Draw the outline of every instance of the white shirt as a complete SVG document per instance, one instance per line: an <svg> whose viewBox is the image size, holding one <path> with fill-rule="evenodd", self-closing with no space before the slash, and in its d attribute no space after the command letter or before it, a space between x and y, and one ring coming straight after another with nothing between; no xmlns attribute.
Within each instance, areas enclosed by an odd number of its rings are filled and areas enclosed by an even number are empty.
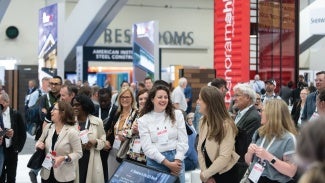
<svg viewBox="0 0 325 183"><path fill-rule="evenodd" d="M241 114L239 115L237 115L235 119L235 124L237 124L243 116L252 106L253 105L249 105L249 106L245 108L242 110L238 111L238 114Z"/></svg>
<svg viewBox="0 0 325 183"><path fill-rule="evenodd" d="M8 106L7 109L2 113L3 119L4 128L11 129L10 113L10 109ZM6 147L10 147L11 143L11 139L7 139L7 138L5 139Z"/></svg>
<svg viewBox="0 0 325 183"><path fill-rule="evenodd" d="M185 153L187 152L188 148L188 139L186 131L184 118L182 112L179 110L175 110L175 116L176 120L173 125L171 121L165 114L165 112L158 113L153 111L144 115L138 119L139 125L139 131L141 146L146 156L154 160L159 163L160 163L166 158L160 153L172 150L176 150L175 159L179 159L179 160L183 161L185 157ZM162 129L167 129L168 135L168 143L160 144L158 138L158 132Z"/></svg>
<svg viewBox="0 0 325 183"><path fill-rule="evenodd" d="M184 89L179 86L177 86L173 91L171 95L171 99L173 104L176 103L180 104L179 105L179 108L184 111L186 111L187 107L187 103L186 98L184 93Z"/></svg>

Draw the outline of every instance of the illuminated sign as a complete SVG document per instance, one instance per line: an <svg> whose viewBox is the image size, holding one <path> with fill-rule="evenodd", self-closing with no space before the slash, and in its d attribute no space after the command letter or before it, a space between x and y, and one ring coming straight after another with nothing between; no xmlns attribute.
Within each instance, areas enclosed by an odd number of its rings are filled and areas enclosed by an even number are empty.
<svg viewBox="0 0 325 183"><path fill-rule="evenodd" d="M214 17L214 68L216 69L217 77L224 78L227 82L227 86L229 90L226 95L225 100L228 104L231 100L231 95L233 88L233 86L239 82L249 81L249 46L250 24L250 1L221 0L215 0Z"/></svg>

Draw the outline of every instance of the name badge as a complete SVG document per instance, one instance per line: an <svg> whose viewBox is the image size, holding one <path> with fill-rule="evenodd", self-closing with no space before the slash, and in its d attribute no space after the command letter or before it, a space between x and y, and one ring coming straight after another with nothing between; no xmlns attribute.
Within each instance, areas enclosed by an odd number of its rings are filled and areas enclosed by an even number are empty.
<svg viewBox="0 0 325 183"><path fill-rule="evenodd" d="M121 140L119 138L117 134L115 137L115 139L113 144L113 148L118 150L119 149L121 144Z"/></svg>
<svg viewBox="0 0 325 183"><path fill-rule="evenodd" d="M138 138L136 139L134 139L133 146L132 150L133 150L134 153L140 153L141 147L140 139Z"/></svg>
<svg viewBox="0 0 325 183"><path fill-rule="evenodd" d="M81 140L82 144L84 144L88 143L89 140L88 135L88 130L84 130L80 132L79 135L79 136Z"/></svg>
<svg viewBox="0 0 325 183"><path fill-rule="evenodd" d="M248 178L255 183L257 183L262 174L264 170L264 168L261 164L257 163L255 163L254 167L252 169L251 173L250 173Z"/></svg>
<svg viewBox="0 0 325 183"><path fill-rule="evenodd" d="M168 142L168 133L167 129L164 129L157 132L158 139L158 143L161 144L167 144Z"/></svg>
<svg viewBox="0 0 325 183"><path fill-rule="evenodd" d="M49 153L48 152L42 164L42 168L43 167L47 169L50 170L53 165L53 162L52 155Z"/></svg>

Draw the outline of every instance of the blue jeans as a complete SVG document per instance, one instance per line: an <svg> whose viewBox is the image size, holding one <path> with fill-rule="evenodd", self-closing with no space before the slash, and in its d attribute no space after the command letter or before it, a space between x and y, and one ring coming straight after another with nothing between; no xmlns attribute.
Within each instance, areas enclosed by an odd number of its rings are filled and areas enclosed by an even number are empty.
<svg viewBox="0 0 325 183"><path fill-rule="evenodd" d="M0 175L2 175L2 171L5 158L4 159L4 154L3 147L4 146L0 145Z"/></svg>
<svg viewBox="0 0 325 183"><path fill-rule="evenodd" d="M151 159L147 157L147 166L153 167L153 168L170 173L170 172L169 168L162 164L158 163L154 160ZM165 156L165 157L168 161L173 162L175 158L176 152L176 150L172 150L170 151L162 152L161 154ZM185 183L185 165L183 161L182 165L182 169L179 175L179 177L180 183Z"/></svg>

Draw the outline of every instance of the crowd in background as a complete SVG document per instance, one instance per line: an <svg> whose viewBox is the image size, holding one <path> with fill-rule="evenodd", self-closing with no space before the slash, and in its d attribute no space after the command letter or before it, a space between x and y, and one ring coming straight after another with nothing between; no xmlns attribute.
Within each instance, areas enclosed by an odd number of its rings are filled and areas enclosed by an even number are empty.
<svg viewBox="0 0 325 183"><path fill-rule="evenodd" d="M139 83L121 82L118 91L114 92L110 83L105 83L105 87L91 86L86 82L74 84L57 76L41 79L41 87L37 87L35 79L29 81L25 101L25 116L10 107L10 97L3 89L0 94L0 167L0 182L15 182L18 154L23 148L26 138L26 131L35 136L36 148L45 149L46 157L41 168L30 170L29 175L32 183L36 182L39 173L43 182L79 182L83 183L108 182L123 160L128 160L166 172L178 177L181 182L185 182L185 171L200 169L200 181L209 183L228 182L324 182L325 133L321 130L325 125L325 71L316 73L315 85L308 86L301 75L294 88L292 81L279 88L279 93L275 92L278 83L272 78L262 82L257 74L250 83L239 83L233 87L232 101L228 107L223 99L228 90L226 80L217 77L201 88L197 101L193 101L192 89L186 78L180 78L176 87L172 88L170 84L162 80L153 81L149 76ZM39 113L33 121L29 119L30 112L36 105ZM244 151L237 150L240 146ZM194 102L196 107L191 109Z"/></svg>

